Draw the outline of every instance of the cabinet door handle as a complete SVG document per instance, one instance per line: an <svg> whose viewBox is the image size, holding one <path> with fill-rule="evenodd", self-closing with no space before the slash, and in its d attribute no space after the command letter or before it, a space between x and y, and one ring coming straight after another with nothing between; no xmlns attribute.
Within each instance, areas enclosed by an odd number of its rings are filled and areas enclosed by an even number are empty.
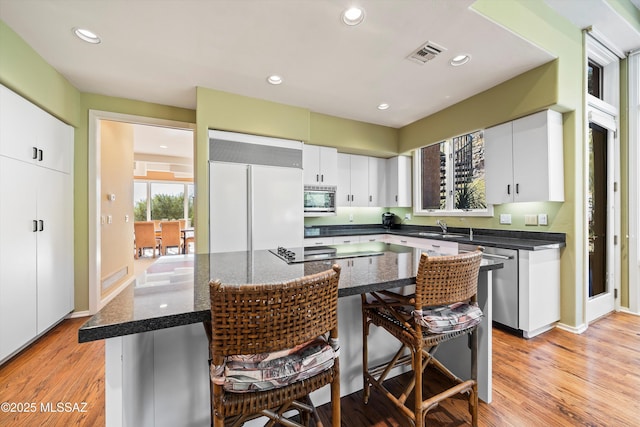
<svg viewBox="0 0 640 427"><path fill-rule="evenodd" d="M38 224L37 220L32 220L32 226L33 224L32 231L33 232L37 232L38 230Z"/></svg>
<svg viewBox="0 0 640 427"><path fill-rule="evenodd" d="M319 176L319 174L316 174L316 182L319 182L320 181Z"/></svg>
<svg viewBox="0 0 640 427"><path fill-rule="evenodd" d="M519 194L519 183L517 183L516 186L516 194Z"/></svg>
<svg viewBox="0 0 640 427"><path fill-rule="evenodd" d="M44 229L44 221L42 220L40 220L38 221L39 225L39 230L37 231L43 231Z"/></svg>
<svg viewBox="0 0 640 427"><path fill-rule="evenodd" d="M369 198L369 202L372 202L372 197L370 194Z"/></svg>
<svg viewBox="0 0 640 427"><path fill-rule="evenodd" d="M320 182L324 182L324 177L322 173L320 176Z"/></svg>
<svg viewBox="0 0 640 427"><path fill-rule="evenodd" d="M354 199L354 195L351 195L351 200L353 203Z"/></svg>
<svg viewBox="0 0 640 427"><path fill-rule="evenodd" d="M395 200L397 203L398 199L398 195L395 195Z"/></svg>
<svg viewBox="0 0 640 427"><path fill-rule="evenodd" d="M507 186L507 194L509 195L511 194L510 187L511 189L511 185L509 183Z"/></svg>
<svg viewBox="0 0 640 427"><path fill-rule="evenodd" d="M39 155L38 153L38 159L39 161L43 161L43 152L40 148L38 151Z"/></svg>
<svg viewBox="0 0 640 427"><path fill-rule="evenodd" d="M34 146L33 148L32 146L32 159L34 159L34 160L38 158L38 148Z"/></svg>

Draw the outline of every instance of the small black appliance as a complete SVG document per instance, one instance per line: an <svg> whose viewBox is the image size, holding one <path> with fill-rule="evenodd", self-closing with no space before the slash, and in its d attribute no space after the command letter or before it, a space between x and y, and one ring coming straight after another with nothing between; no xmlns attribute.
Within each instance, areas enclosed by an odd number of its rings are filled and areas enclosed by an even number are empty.
<svg viewBox="0 0 640 427"><path fill-rule="evenodd" d="M387 212L382 214L382 223L383 227L388 229L393 227L396 222L396 215L390 212Z"/></svg>

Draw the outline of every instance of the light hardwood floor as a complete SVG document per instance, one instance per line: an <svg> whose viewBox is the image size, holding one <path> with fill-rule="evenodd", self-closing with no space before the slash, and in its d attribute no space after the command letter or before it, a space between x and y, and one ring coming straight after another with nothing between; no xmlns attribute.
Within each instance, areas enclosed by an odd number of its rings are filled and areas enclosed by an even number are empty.
<svg viewBox="0 0 640 427"><path fill-rule="evenodd" d="M494 365L492 405L480 403L479 418L481 426L637 426L640 422L640 317L616 312L596 322L581 336L556 329L530 340L525 340L495 329L493 343ZM65 321L19 355L0 368L0 402L36 403L37 411L30 413L13 413L0 411L0 426L104 426L104 342L77 344L77 330L85 319L75 319ZM342 398L342 425L346 427L382 426L403 426L408 425L375 389L368 405L363 405L360 392ZM453 426L468 425L470 418L466 410L466 400L450 399L428 415L429 426ZM42 412L41 404L52 402L86 403L86 412ZM434 388L441 386L442 380L427 374ZM327 406L319 408L325 420L329 412ZM400 383L404 378L390 380Z"/></svg>

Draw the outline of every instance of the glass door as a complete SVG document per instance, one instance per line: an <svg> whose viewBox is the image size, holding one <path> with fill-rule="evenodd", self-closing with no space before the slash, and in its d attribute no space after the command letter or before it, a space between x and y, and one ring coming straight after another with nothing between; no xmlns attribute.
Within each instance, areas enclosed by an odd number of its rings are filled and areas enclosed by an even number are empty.
<svg viewBox="0 0 640 427"><path fill-rule="evenodd" d="M587 242L588 264L587 289L588 294L586 310L588 323L614 310L615 306L615 264L617 244L616 227L616 183L617 157L615 131L615 123L612 118L602 113L591 111L587 138L588 148L587 216L588 226L588 237Z"/></svg>

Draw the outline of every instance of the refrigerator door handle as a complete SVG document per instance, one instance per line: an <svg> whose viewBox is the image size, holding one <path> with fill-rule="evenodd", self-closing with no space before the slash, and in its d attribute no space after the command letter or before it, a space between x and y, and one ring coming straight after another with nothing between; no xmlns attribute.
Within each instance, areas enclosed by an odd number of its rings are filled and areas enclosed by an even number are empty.
<svg viewBox="0 0 640 427"><path fill-rule="evenodd" d="M254 184L253 182L252 165L247 165L247 250L252 253L253 247L253 240L252 236L253 226L253 216L254 212L253 195Z"/></svg>

